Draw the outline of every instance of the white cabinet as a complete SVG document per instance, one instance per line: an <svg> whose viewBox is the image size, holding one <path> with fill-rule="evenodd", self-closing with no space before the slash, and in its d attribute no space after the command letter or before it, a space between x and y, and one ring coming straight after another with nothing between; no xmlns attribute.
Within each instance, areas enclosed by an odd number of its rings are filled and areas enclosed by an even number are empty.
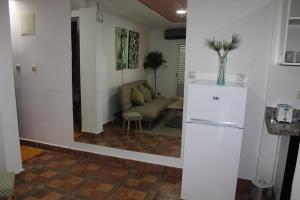
<svg viewBox="0 0 300 200"><path fill-rule="evenodd" d="M283 8L283 18L282 25L281 40L280 45L279 60L279 64L282 65L300 66L300 0L284 0L283 3L284 3Z"/></svg>

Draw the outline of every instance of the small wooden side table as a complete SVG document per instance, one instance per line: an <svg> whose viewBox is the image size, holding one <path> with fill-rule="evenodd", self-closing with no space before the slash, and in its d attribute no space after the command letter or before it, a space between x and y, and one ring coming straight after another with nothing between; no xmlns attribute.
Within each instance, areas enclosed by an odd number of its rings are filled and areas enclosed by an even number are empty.
<svg viewBox="0 0 300 200"><path fill-rule="evenodd" d="M137 127L139 124L140 136L143 136L143 133L141 121L142 121L143 117L140 113L136 112L126 112L124 113L123 114L123 120L124 118L123 127L125 133L126 129L126 122L127 124L127 139L129 136L131 122L135 122L135 127L137 131Z"/></svg>
<svg viewBox="0 0 300 200"><path fill-rule="evenodd" d="M167 127L178 128L182 128L182 121L183 105L183 101L177 100L172 103L165 108L165 126ZM175 115L176 116L171 119L169 121L168 116L170 112L173 112ZM174 119L177 119L180 118L180 123L178 124L172 124L172 121L174 121Z"/></svg>

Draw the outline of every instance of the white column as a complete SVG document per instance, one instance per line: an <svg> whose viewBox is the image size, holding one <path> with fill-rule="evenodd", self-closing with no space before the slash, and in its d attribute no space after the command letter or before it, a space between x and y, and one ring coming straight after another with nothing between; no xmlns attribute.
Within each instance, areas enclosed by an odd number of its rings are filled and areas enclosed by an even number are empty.
<svg viewBox="0 0 300 200"><path fill-rule="evenodd" d="M0 69L0 133L0 151L1 149L0 155L1 167L5 167L7 171L19 172L22 168L20 153L19 135L18 126L17 114L16 107L15 90L12 59L11 46L10 26L9 21L9 13L8 0L1 0L0 3Z"/></svg>

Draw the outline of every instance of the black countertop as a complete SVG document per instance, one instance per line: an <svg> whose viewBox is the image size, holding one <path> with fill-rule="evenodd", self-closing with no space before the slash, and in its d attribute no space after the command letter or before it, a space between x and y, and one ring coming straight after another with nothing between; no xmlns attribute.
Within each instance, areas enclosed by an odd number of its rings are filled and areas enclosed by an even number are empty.
<svg viewBox="0 0 300 200"><path fill-rule="evenodd" d="M292 123L277 122L275 118L276 108L272 107L266 107L265 116L265 122L269 133L274 135L291 136L300 136L300 121ZM294 110L294 116L299 119L300 114L300 110Z"/></svg>

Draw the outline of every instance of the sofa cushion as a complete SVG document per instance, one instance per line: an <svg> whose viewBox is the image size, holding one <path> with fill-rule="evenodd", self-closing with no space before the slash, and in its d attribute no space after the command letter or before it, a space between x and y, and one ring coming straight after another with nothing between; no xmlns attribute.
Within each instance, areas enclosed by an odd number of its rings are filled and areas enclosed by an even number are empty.
<svg viewBox="0 0 300 200"><path fill-rule="evenodd" d="M144 106L136 106L132 107L127 111L130 112L137 112L143 115L143 120L148 121L153 121L163 110L164 112L165 107L169 105L171 102L170 100L161 98L157 98L159 99L155 99L150 102L145 104Z"/></svg>
<svg viewBox="0 0 300 200"><path fill-rule="evenodd" d="M148 89L150 90L152 98L153 100L155 97L155 93L152 87L151 87L146 81L143 85Z"/></svg>
<svg viewBox="0 0 300 200"><path fill-rule="evenodd" d="M119 94L121 102L123 112L125 112L127 111L133 106L131 100L131 88L138 88L136 87L140 84L143 84L147 81L143 80L140 80L142 81L137 81L124 84L123 85L119 87Z"/></svg>
<svg viewBox="0 0 300 200"><path fill-rule="evenodd" d="M134 105L139 106L144 106L145 104L144 97L142 93L136 88L132 88L131 91L131 101L132 101Z"/></svg>
<svg viewBox="0 0 300 200"><path fill-rule="evenodd" d="M145 102L150 102L152 99L151 91L144 86L140 84L139 86L138 84L138 87L139 91L143 94Z"/></svg>

